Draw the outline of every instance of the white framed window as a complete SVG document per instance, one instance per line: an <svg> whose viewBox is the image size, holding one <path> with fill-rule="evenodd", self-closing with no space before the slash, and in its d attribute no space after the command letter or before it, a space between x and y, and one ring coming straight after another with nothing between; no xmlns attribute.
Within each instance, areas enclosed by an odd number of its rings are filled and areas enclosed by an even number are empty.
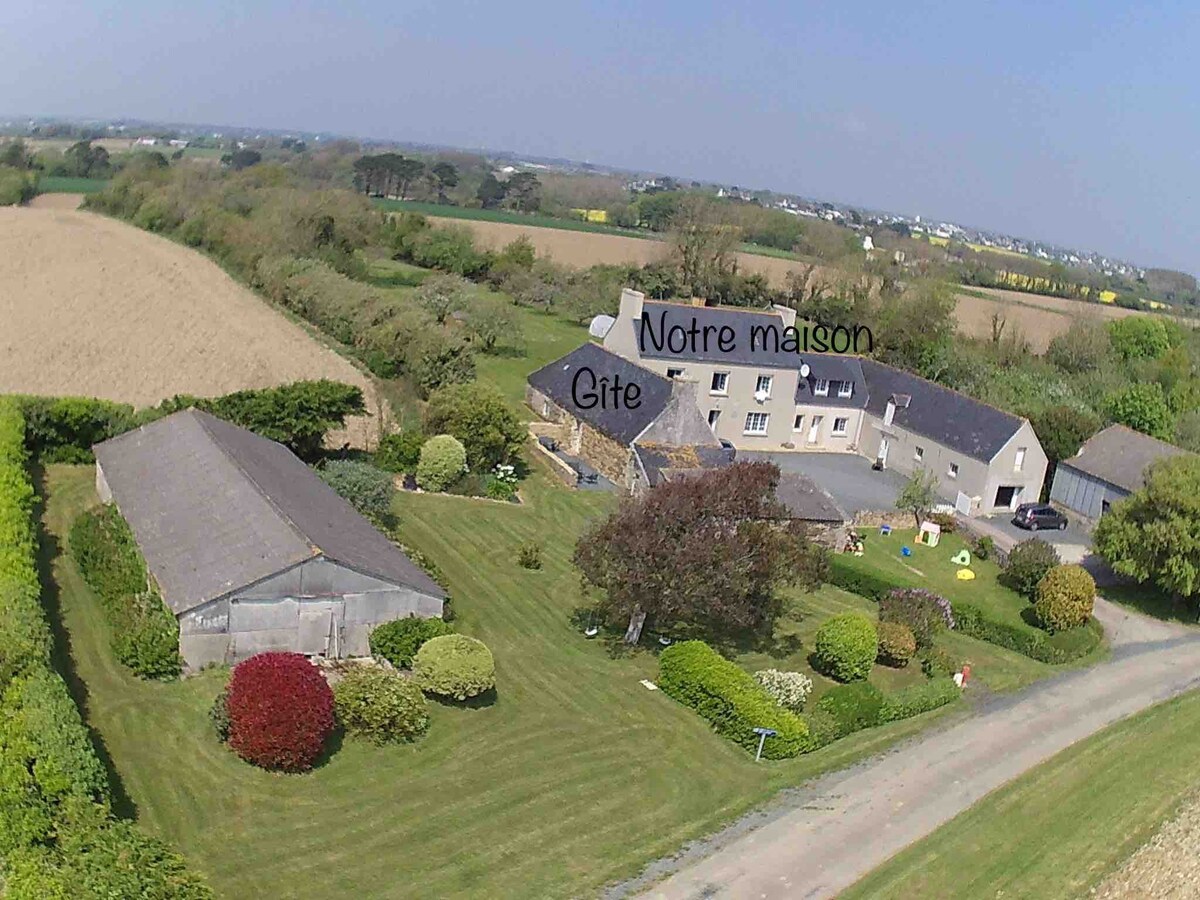
<svg viewBox="0 0 1200 900"><path fill-rule="evenodd" d="M914 454L914 460L918 462L923 461L924 452L924 448L920 446L916 446Z"/></svg>
<svg viewBox="0 0 1200 900"><path fill-rule="evenodd" d="M711 409L708 413L707 420L709 426L715 430L716 426L721 414L721 409Z"/></svg>
<svg viewBox="0 0 1200 900"><path fill-rule="evenodd" d="M770 398L773 381L773 376L767 375L761 375L757 377L755 391L756 394L760 392L764 393Z"/></svg>
<svg viewBox="0 0 1200 900"><path fill-rule="evenodd" d="M831 433L832 436L844 436L847 434L848 424L848 417L834 417Z"/></svg>
<svg viewBox="0 0 1200 900"><path fill-rule="evenodd" d="M1027 448L1023 447L1019 447L1016 452L1014 464L1014 471L1019 472L1023 470L1024 463L1027 451Z"/></svg>
<svg viewBox="0 0 1200 900"><path fill-rule="evenodd" d="M751 435L764 435L767 433L769 421L769 413L751 412L746 415L744 434Z"/></svg>
<svg viewBox="0 0 1200 900"><path fill-rule="evenodd" d="M715 394L723 395L727 394L728 388L728 372L714 372L712 376L710 388L710 393Z"/></svg>
<svg viewBox="0 0 1200 900"><path fill-rule="evenodd" d="M794 418L793 431L796 432L802 431L803 428L804 414L796 414Z"/></svg>
<svg viewBox="0 0 1200 900"><path fill-rule="evenodd" d="M959 469L958 464L954 463L950 463L948 467L948 471L947 473L949 478L955 479L958 477Z"/></svg>
<svg viewBox="0 0 1200 900"><path fill-rule="evenodd" d="M853 382L849 381L838 381L837 395L842 398L848 398L852 396L853 390Z"/></svg>
<svg viewBox="0 0 1200 900"><path fill-rule="evenodd" d="M684 368L669 367L666 371L666 377L669 379L681 378L685 372Z"/></svg>
<svg viewBox="0 0 1200 900"><path fill-rule="evenodd" d="M817 396L828 396L829 390L829 383L827 379L822 379L818 378L815 382L814 389L814 394Z"/></svg>

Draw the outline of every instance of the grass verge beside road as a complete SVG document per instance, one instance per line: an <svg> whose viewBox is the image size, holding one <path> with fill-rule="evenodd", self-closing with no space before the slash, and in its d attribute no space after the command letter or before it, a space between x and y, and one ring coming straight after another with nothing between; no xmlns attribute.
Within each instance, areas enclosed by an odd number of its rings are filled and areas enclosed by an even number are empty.
<svg viewBox="0 0 1200 900"><path fill-rule="evenodd" d="M1065 751L993 793L921 841L908 848L842 895L842 899L995 897L1080 898L1145 842L1195 789L1194 765L1187 749L1200 740L1200 693L1194 692L1155 707L1112 726Z"/></svg>

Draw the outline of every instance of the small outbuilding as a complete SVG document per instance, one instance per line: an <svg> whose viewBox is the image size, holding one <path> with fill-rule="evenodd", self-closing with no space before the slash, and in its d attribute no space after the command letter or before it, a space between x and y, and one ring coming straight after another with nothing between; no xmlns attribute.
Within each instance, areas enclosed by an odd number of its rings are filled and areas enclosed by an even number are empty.
<svg viewBox="0 0 1200 900"><path fill-rule="evenodd" d="M369 654L368 635L376 624L407 616L441 617L446 594L439 585L284 446L200 411L189 408L95 446L97 491L103 502L114 503L130 527L163 599L180 623L180 650L190 670L211 663L231 663L266 650L283 650L335 659Z"/></svg>
<svg viewBox="0 0 1200 900"><path fill-rule="evenodd" d="M1145 470L1158 460L1184 454L1188 451L1146 435L1122 425L1112 425L1102 430L1085 442L1075 456L1058 463L1052 482L1050 497L1052 501L1089 518L1096 519L1106 513L1111 505L1143 487Z"/></svg>

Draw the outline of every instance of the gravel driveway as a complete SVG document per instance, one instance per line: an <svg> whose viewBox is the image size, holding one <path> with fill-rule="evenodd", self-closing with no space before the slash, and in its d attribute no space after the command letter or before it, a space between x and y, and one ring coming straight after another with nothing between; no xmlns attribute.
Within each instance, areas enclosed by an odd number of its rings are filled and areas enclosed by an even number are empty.
<svg viewBox="0 0 1200 900"><path fill-rule="evenodd" d="M896 497L905 482L905 478L892 470L873 471L868 459L849 453L782 453L738 451L738 459L773 461L782 472L805 474L827 491L847 514L851 515L860 510L894 509Z"/></svg>
<svg viewBox="0 0 1200 900"><path fill-rule="evenodd" d="M710 838L687 848L677 858L656 863L637 881L613 891L617 897L640 891L653 898L831 898L914 841L925 836L993 790L1074 743L1131 714L1200 685L1200 632L1146 618L1098 599L1096 611L1114 648L1110 660L1090 669L1063 673L1015 694L990 698L978 713L936 729L847 770L829 774L789 794L769 811L756 813Z"/></svg>

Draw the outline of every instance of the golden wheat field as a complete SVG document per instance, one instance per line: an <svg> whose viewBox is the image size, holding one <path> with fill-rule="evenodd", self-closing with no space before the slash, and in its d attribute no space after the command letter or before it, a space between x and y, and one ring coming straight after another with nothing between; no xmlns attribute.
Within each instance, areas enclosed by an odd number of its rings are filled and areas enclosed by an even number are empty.
<svg viewBox="0 0 1200 900"><path fill-rule="evenodd" d="M1018 331L1036 352L1043 352L1052 338L1067 329L1072 321L1088 315L1107 320L1140 313L1113 306L1001 289L971 288L969 293L956 293L956 318L960 332L969 336L988 337L992 334L992 314L999 313L1006 320L1005 335ZM437 224L466 226L472 230L480 245L488 249L498 249L522 235L529 238L537 252L565 265L584 267L599 264L645 264L663 259L667 251L666 243L648 239L497 222L443 218L432 218ZM809 268L806 263L738 252L739 269L744 272L761 272L775 286L781 286L789 272L802 272ZM816 277L828 284L851 277L827 266L817 270Z"/></svg>
<svg viewBox="0 0 1200 900"><path fill-rule="evenodd" d="M548 256L556 262L566 265L583 268L599 264L630 264L643 265L664 259L668 251L667 243L661 240L487 221L432 217L431 221L440 225L466 226L472 230L480 246L487 249L499 249L522 235L528 237L539 254ZM801 272L811 268L809 264L790 260L740 252L737 255L739 270L744 273L762 273L773 286L782 286L789 271ZM842 273L830 268L821 268L818 275L827 279L843 278Z"/></svg>
<svg viewBox="0 0 1200 900"><path fill-rule="evenodd" d="M362 387L370 410L378 408L370 381L346 360L231 279L219 266L192 250L113 219L71 208L79 201L60 196L43 198L31 208L0 207L0 391L54 395L85 395L146 406L180 393L211 397L239 389L271 386L303 379L329 378ZM341 438L361 446L375 434L372 417L363 417Z"/></svg>
<svg viewBox="0 0 1200 900"><path fill-rule="evenodd" d="M957 293L955 314L959 330L972 336L987 337L992 334L992 318L994 314L1002 315L1006 323L1004 335L1018 330L1035 352L1043 352L1052 338L1066 330L1072 322L1082 318L1091 317L1104 321L1141 313L1105 304L1095 304L1064 298L1031 294L1008 289L970 288L971 293Z"/></svg>

